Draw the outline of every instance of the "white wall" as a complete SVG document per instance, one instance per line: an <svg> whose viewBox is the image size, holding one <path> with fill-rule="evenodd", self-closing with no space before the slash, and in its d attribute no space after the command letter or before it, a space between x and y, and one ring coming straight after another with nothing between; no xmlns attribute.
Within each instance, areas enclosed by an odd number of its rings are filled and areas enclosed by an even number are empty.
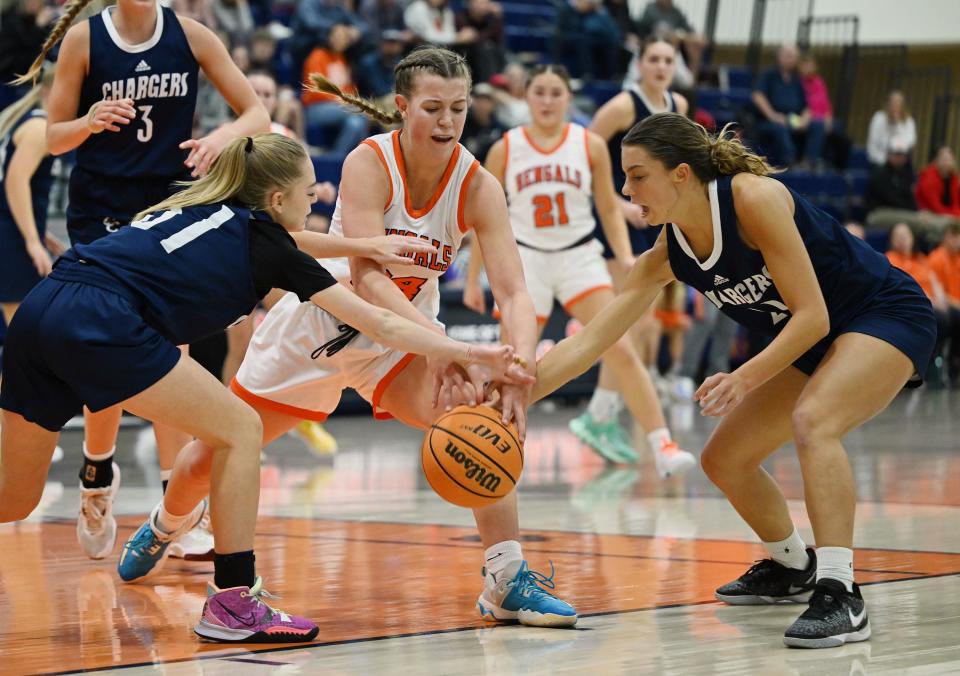
<svg viewBox="0 0 960 676"><path fill-rule="evenodd" d="M859 42L866 43L960 43L960 0L814 0L814 16L857 14L860 19ZM771 44L795 40L798 20L807 14L809 0L768 0L764 30L764 43ZM717 20L716 40L720 43L744 43L748 41L754 0L721 0ZM675 0L675 4L682 9L697 30L703 30L708 0ZM632 8L641 13L648 0L630 0Z"/></svg>

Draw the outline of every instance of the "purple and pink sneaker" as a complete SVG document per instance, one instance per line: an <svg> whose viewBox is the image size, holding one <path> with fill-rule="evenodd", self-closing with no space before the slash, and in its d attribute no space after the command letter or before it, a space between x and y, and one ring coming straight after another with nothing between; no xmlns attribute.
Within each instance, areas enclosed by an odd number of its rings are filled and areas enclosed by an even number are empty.
<svg viewBox="0 0 960 676"><path fill-rule="evenodd" d="M224 642L280 643L309 642L317 636L319 629L317 625L305 618L290 615L267 605L261 597L270 596L262 587L262 579L257 577L253 587L236 587L220 590L212 582L208 586L208 597L204 605L201 619L194 632L206 639Z"/></svg>

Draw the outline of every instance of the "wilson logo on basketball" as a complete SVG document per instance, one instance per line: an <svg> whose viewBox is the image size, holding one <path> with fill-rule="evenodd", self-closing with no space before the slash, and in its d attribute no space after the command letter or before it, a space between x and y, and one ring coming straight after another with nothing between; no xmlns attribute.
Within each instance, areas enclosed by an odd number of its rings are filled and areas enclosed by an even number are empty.
<svg viewBox="0 0 960 676"><path fill-rule="evenodd" d="M481 488L491 493L496 493L501 482L501 477L470 458L456 445L452 441L448 440L445 451L458 464L463 466L464 470L464 477L473 481Z"/></svg>
<svg viewBox="0 0 960 676"><path fill-rule="evenodd" d="M463 428L472 432L480 438L490 443L493 448L503 454L508 453L512 447L509 441L502 438L500 434L484 424L480 424L473 427L462 426Z"/></svg>

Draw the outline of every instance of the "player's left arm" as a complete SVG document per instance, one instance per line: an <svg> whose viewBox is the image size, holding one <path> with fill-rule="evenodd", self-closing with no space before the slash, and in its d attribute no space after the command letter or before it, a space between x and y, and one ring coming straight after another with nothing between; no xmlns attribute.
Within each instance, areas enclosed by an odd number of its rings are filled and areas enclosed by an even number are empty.
<svg viewBox="0 0 960 676"><path fill-rule="evenodd" d="M352 257L370 258L382 266L410 264L408 258L420 254L437 254L438 250L432 243L402 235L389 235L361 238L350 238L305 230L291 234L300 249L316 259L329 258Z"/></svg>
<svg viewBox="0 0 960 676"><path fill-rule="evenodd" d="M829 333L830 321L824 298L811 261L794 220L794 204L789 191L779 182L771 178L740 174L732 182L736 213L745 238L760 251L774 283L790 313L782 330L765 349L730 374L721 373L707 378L695 394L704 415L722 416L738 404L744 396L782 371Z"/></svg>
<svg viewBox="0 0 960 676"><path fill-rule="evenodd" d="M587 143L591 164L593 197L603 230L617 263L626 270L633 264L634 258L627 230L626 222L613 187L612 166L608 146L597 133L587 131Z"/></svg>
<svg viewBox="0 0 960 676"><path fill-rule="evenodd" d="M469 186L464 213L465 223L473 228L485 265L490 286L502 317L501 323L518 356L525 360L532 374L535 370L535 356L537 333L535 310L526 286L518 249L510 224L506 200L502 187L495 177L485 169L479 168ZM505 423L515 419L521 438L525 435L527 407L530 401L530 386L505 386L501 390Z"/></svg>
<svg viewBox="0 0 960 676"><path fill-rule="evenodd" d="M268 131L270 123L269 115L246 78L233 61L220 39L208 28L189 18L178 16L192 51L201 68L237 115L237 119L222 126L200 139L189 139L180 144L181 148L191 150L185 163L195 177L204 175L226 145L235 138Z"/></svg>

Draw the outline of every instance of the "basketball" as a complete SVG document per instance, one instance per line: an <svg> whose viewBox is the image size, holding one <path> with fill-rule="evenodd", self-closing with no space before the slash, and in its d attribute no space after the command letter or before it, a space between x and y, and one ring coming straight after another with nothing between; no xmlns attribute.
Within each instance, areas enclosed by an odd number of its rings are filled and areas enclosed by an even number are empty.
<svg viewBox="0 0 960 676"><path fill-rule="evenodd" d="M451 503L465 508L477 508L491 505L511 492L520 478L523 466L523 450L514 425L504 426L499 412L485 406L464 406L455 408L439 417L426 433L422 446L422 466L428 483L439 496Z"/></svg>

